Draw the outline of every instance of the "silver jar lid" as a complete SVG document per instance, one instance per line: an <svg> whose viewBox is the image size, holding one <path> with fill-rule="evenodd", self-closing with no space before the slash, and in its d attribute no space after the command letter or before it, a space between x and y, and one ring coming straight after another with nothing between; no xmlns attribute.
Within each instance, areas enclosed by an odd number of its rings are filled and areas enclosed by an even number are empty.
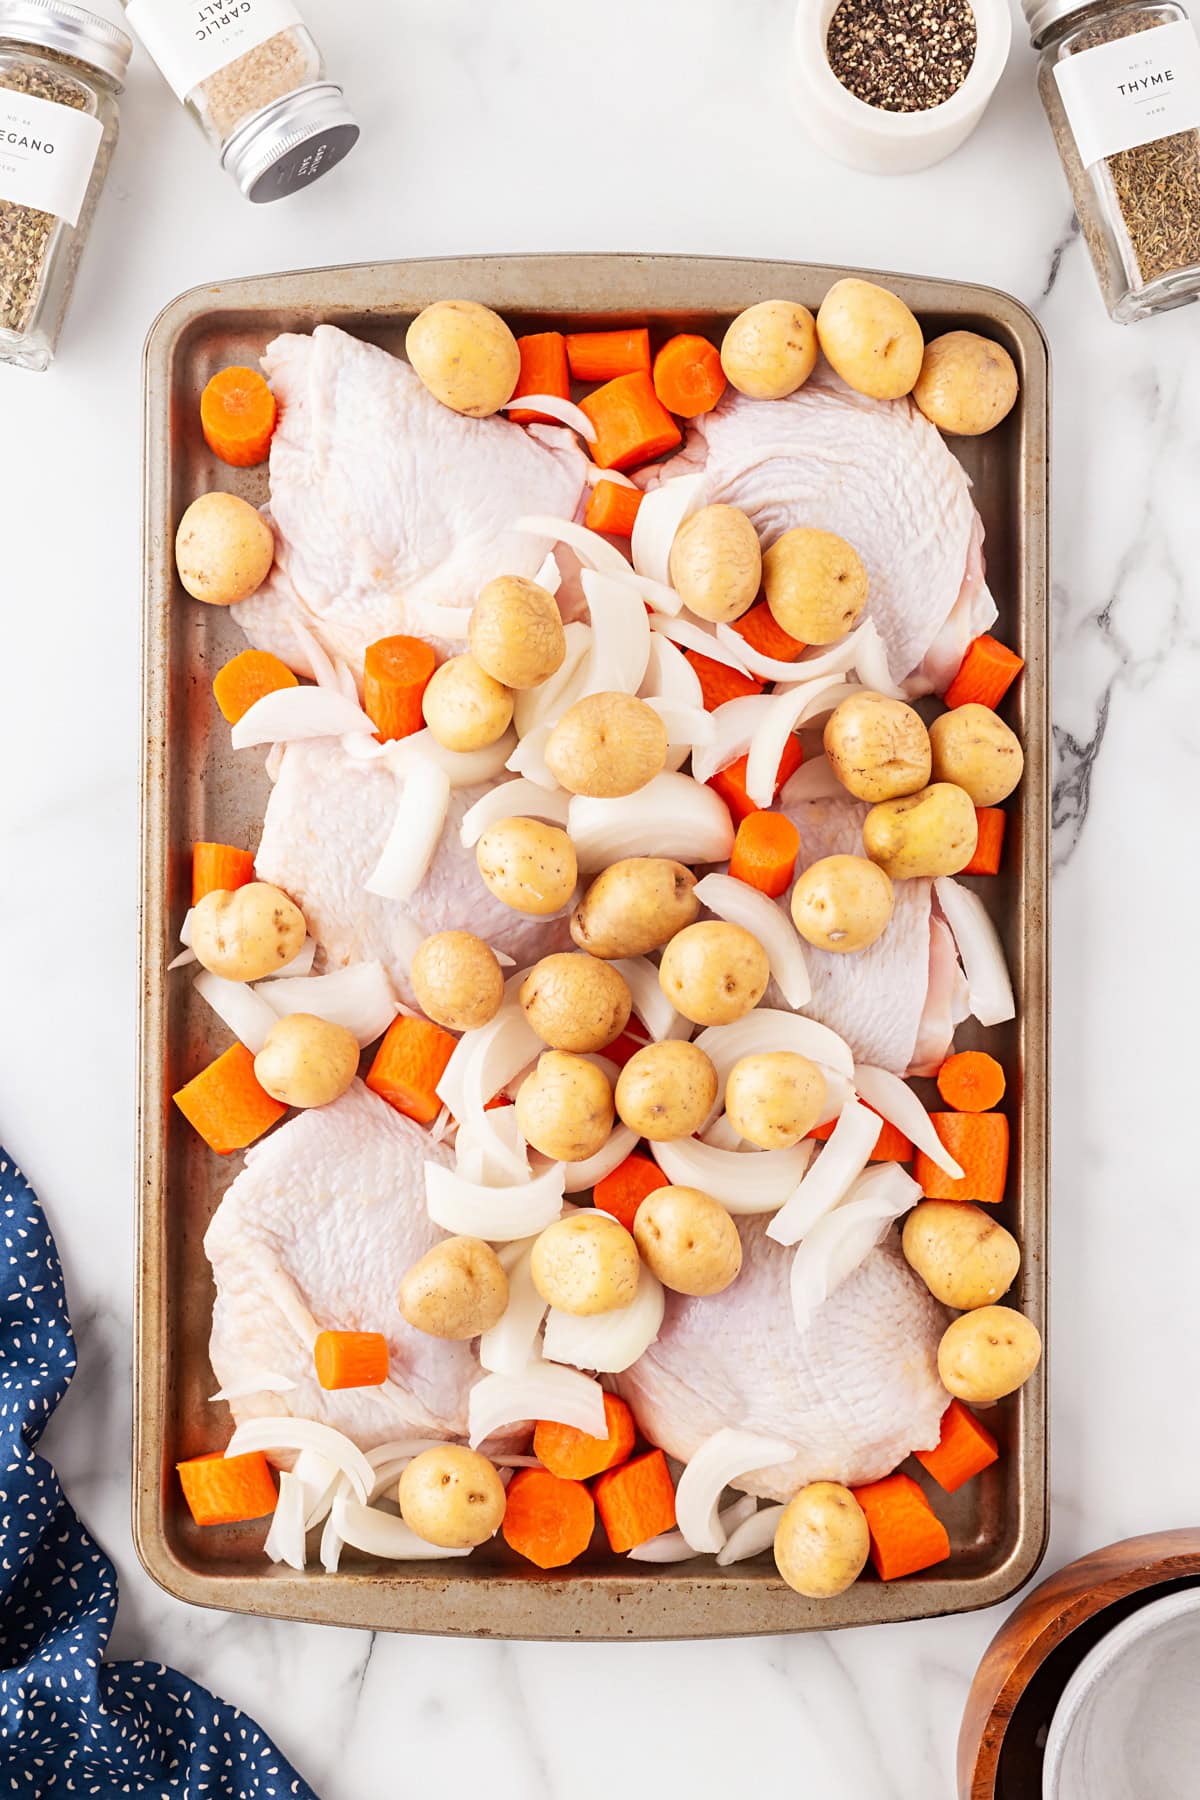
<svg viewBox="0 0 1200 1800"><path fill-rule="evenodd" d="M1054 25L1075 13L1082 11L1089 4L1089 0L1021 0L1022 8L1029 30L1031 44L1036 48L1047 31Z"/></svg>
<svg viewBox="0 0 1200 1800"><path fill-rule="evenodd" d="M64 0L0 0L0 38L60 52L97 69L119 84L124 81L133 47L130 39L123 31L100 16Z"/></svg>
<svg viewBox="0 0 1200 1800"><path fill-rule="evenodd" d="M273 201L306 187L341 161L357 141L361 131L345 102L342 89L334 83L320 83L300 88L249 118L228 140L222 153L222 165L238 183L243 195L257 203Z"/></svg>

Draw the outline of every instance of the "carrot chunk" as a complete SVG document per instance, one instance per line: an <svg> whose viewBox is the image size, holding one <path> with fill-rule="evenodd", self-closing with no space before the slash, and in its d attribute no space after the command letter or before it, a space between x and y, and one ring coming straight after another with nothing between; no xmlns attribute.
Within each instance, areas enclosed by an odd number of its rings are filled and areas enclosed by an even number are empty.
<svg viewBox="0 0 1200 1800"><path fill-rule="evenodd" d="M185 1499L197 1526L224 1525L258 1518L274 1511L277 1500L277 1492L270 1465L262 1451L227 1458L218 1452L184 1461L176 1465Z"/></svg>
<svg viewBox="0 0 1200 1800"><path fill-rule="evenodd" d="M595 1501L612 1551L623 1553L675 1527L676 1522L675 1491L663 1451L656 1449L600 1476L593 1486Z"/></svg>
<svg viewBox="0 0 1200 1800"><path fill-rule="evenodd" d="M401 1015L396 1018L386 1032L366 1078L366 1085L400 1112L422 1124L430 1124L436 1119L442 1105L436 1090L457 1041L452 1035L430 1021Z"/></svg>
<svg viewBox="0 0 1200 1800"><path fill-rule="evenodd" d="M713 711L730 700L760 694L765 683L695 651L689 650L684 653L700 681L703 704L706 710Z"/></svg>
<svg viewBox="0 0 1200 1800"><path fill-rule="evenodd" d="M650 1193L670 1184L667 1177L650 1157L634 1152L596 1184L593 1193L595 1207L613 1215L631 1233L638 1206ZM605 1052L606 1057L611 1055L611 1045Z"/></svg>
<svg viewBox="0 0 1200 1800"><path fill-rule="evenodd" d="M592 490L585 513L584 523L590 529L613 536L630 538L644 496L639 490L625 487L611 481L599 481Z"/></svg>
<svg viewBox="0 0 1200 1800"><path fill-rule="evenodd" d="M929 1475L948 1493L953 1493L999 1458L999 1446L990 1431L957 1399L953 1399L942 1417L939 1443L935 1449L913 1453Z"/></svg>
<svg viewBox="0 0 1200 1800"><path fill-rule="evenodd" d="M649 333L647 328L566 334L566 352L571 375L577 382L606 382L623 375L642 372L649 376L651 369Z"/></svg>
<svg viewBox="0 0 1200 1800"><path fill-rule="evenodd" d="M605 1059L612 1062L620 1069L639 1051L647 1047L647 1040L635 1038L630 1032L625 1031L604 1048Z"/></svg>
<svg viewBox="0 0 1200 1800"><path fill-rule="evenodd" d="M759 601L738 619L731 622L733 630L743 637L747 643L762 654L781 661L796 661L808 646L788 634L776 621L766 601Z"/></svg>
<svg viewBox="0 0 1200 1800"><path fill-rule="evenodd" d="M233 891L254 880L254 857L252 853L227 844L211 842L197 842L193 847L192 870L192 903L194 907L207 893L217 891Z"/></svg>
<svg viewBox="0 0 1200 1800"><path fill-rule="evenodd" d="M512 398L520 398L526 395L546 395L568 400L570 393L570 381L564 335L555 331L518 337L516 341L520 355L520 372ZM508 412L509 419L521 424L540 422L558 423L549 416L536 410L515 409Z"/></svg>
<svg viewBox="0 0 1200 1800"><path fill-rule="evenodd" d="M925 1197L934 1199L972 1201L995 1206L1003 1201L1006 1182L1010 1139L1008 1117L999 1113L934 1112L930 1116L938 1136L950 1154L965 1171L961 1181L948 1176L923 1152L918 1151L913 1173Z"/></svg>
<svg viewBox="0 0 1200 1800"><path fill-rule="evenodd" d="M224 1156L251 1144L282 1117L288 1108L267 1094L255 1077L253 1056L241 1043L235 1043L173 1095L174 1103L215 1152Z"/></svg>
<svg viewBox="0 0 1200 1800"><path fill-rule="evenodd" d="M711 411L721 399L727 384L719 352L715 346L701 335L680 334L667 341L655 356L653 366L653 383L659 399L669 412L681 417L692 418Z"/></svg>
<svg viewBox="0 0 1200 1800"><path fill-rule="evenodd" d="M761 810L750 813L739 822L729 866L729 874L775 899L785 892L793 877L800 846L799 832L791 820L783 813Z"/></svg>
<svg viewBox="0 0 1200 1800"><path fill-rule="evenodd" d="M542 1569L553 1569L571 1563L587 1549L594 1529L595 1508L591 1494L581 1481L563 1479L544 1469L518 1469L508 1488L502 1531L510 1548Z"/></svg>
<svg viewBox="0 0 1200 1800"><path fill-rule="evenodd" d="M944 697L946 706L952 709L968 703L978 703L993 709L998 705L1025 665L1023 659L989 634L983 634L971 643L958 670Z"/></svg>
<svg viewBox="0 0 1200 1800"><path fill-rule="evenodd" d="M604 1400L607 1435L603 1438L594 1437L570 1426L551 1421L541 1421L536 1425L533 1444L535 1454L550 1473L562 1479L584 1481L625 1462L631 1453L636 1439L636 1428L630 1408L621 1398L605 1393Z"/></svg>
<svg viewBox="0 0 1200 1800"><path fill-rule="evenodd" d="M235 656L220 669L213 681L213 694L221 713L229 723L234 724L260 699L271 692L299 685L296 675L279 658L268 652L248 648Z"/></svg>
<svg viewBox="0 0 1200 1800"><path fill-rule="evenodd" d="M976 808L977 832L977 847L971 859L962 872L966 875L995 875L1000 871L1007 819L1006 813L1000 808Z"/></svg>
<svg viewBox="0 0 1200 1800"><path fill-rule="evenodd" d="M946 1560L951 1553L947 1530L934 1513L920 1486L909 1476L898 1472L875 1482L851 1489L867 1517L871 1560L881 1580L886 1581L913 1574Z"/></svg>
<svg viewBox="0 0 1200 1800"><path fill-rule="evenodd" d="M423 728L422 701L424 691L435 670L436 658L433 647L421 638L398 635L379 640L367 647L364 659L364 709L377 728L376 736L380 742L410 736Z"/></svg>
<svg viewBox="0 0 1200 1800"><path fill-rule="evenodd" d="M889 1162L906 1163L912 1160L914 1153L913 1143L893 1124L885 1119L875 1146L870 1155L870 1162ZM836 1119L815 1128L808 1136L823 1143L831 1137L836 1125Z"/></svg>
<svg viewBox="0 0 1200 1800"><path fill-rule="evenodd" d="M389 1368L389 1351L387 1339L382 1333L326 1330L319 1333L314 1344L314 1364L319 1384L325 1391L382 1385L387 1379Z"/></svg>
<svg viewBox="0 0 1200 1800"><path fill-rule="evenodd" d="M276 402L267 382L259 371L240 366L233 366L220 371L210 379L203 392L200 405L201 428L208 446L217 457L232 467L249 467L261 463L268 456L277 416Z"/></svg>
<svg viewBox="0 0 1200 1800"><path fill-rule="evenodd" d="M749 756L743 755L711 779L708 784L718 793L728 808L735 823L741 822L760 810L750 798L746 789L746 777ZM775 791L776 795L800 766L803 760L803 751L798 738L792 734L788 739L776 774Z"/></svg>
<svg viewBox="0 0 1200 1800"><path fill-rule="evenodd" d="M947 1105L959 1112L982 1113L996 1107L1004 1096L1006 1085L1004 1072L998 1061L986 1053L971 1051L954 1054L942 1064L937 1075L937 1084L940 1095Z"/></svg>
<svg viewBox="0 0 1200 1800"><path fill-rule="evenodd" d="M680 430L656 396L648 369L621 375L595 390L579 403L598 435L591 447L592 460L601 468L626 469L648 461L681 443Z"/></svg>

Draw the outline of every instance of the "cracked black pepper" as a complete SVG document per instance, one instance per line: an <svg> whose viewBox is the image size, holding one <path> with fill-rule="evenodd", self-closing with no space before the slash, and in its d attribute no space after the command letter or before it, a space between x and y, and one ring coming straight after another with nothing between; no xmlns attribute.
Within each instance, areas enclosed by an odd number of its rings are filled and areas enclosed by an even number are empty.
<svg viewBox="0 0 1200 1800"><path fill-rule="evenodd" d="M945 102L963 85L973 63L977 40L976 20L968 0L841 0L831 17L826 36L826 53L832 73L851 94L868 105L890 112L909 113L928 110Z"/></svg>

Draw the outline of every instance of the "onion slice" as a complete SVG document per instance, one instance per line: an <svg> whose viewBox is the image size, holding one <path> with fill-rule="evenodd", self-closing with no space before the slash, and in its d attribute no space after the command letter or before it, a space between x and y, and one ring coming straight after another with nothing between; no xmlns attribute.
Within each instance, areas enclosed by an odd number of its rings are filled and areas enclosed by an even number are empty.
<svg viewBox="0 0 1200 1800"><path fill-rule="evenodd" d="M427 1212L434 1223L452 1234L478 1237L487 1241L511 1241L536 1234L559 1217L564 1189L562 1164L551 1163L542 1173L523 1183L505 1187L488 1187L466 1181L457 1173L429 1160L424 1165Z"/></svg>
<svg viewBox="0 0 1200 1800"><path fill-rule="evenodd" d="M589 1158L564 1165L565 1193L579 1193L594 1187L596 1183L615 1170L635 1148L639 1137L638 1133L622 1123L618 1122L603 1146Z"/></svg>
<svg viewBox="0 0 1200 1800"><path fill-rule="evenodd" d="M403 785L395 818L377 862L365 885L366 892L399 901L409 898L422 883L438 846L448 811L451 783L444 769L430 759L417 756L406 766L401 777Z"/></svg>
<svg viewBox="0 0 1200 1800"><path fill-rule="evenodd" d="M712 873L701 879L694 891L700 902L719 918L742 927L755 937L766 953L771 974L789 1006L798 1009L811 1001L812 991L801 940L790 918L772 898L729 874Z"/></svg>
<svg viewBox="0 0 1200 1800"><path fill-rule="evenodd" d="M659 700L687 707L703 708L703 696L699 678L678 647L662 634L652 630L647 668L639 696L649 702ZM691 746L669 745L666 767L672 770L679 770L688 759Z"/></svg>
<svg viewBox="0 0 1200 1800"><path fill-rule="evenodd" d="M655 620L653 628L685 650L689 649L732 668L744 675L750 672L748 663L738 651L750 648L736 633L728 633L736 642L732 644L692 620L669 618Z"/></svg>
<svg viewBox="0 0 1200 1800"><path fill-rule="evenodd" d="M616 959L609 965L619 971L628 985L632 998L632 1011L655 1042L661 1042L671 1034L681 1018L661 987L658 969L644 957ZM684 1021L688 1025L690 1035L690 1022Z"/></svg>
<svg viewBox="0 0 1200 1800"><path fill-rule="evenodd" d="M283 743L362 732L373 733L376 727L362 709L334 688L301 686L275 690L254 702L231 729L231 745L235 750L265 744Z"/></svg>
<svg viewBox="0 0 1200 1800"><path fill-rule="evenodd" d="M264 1545L264 1552L274 1563L283 1562L297 1571L303 1571L306 1561L305 1530L306 1510L306 1492L303 1482L292 1473L285 1471L280 1474L277 1502Z"/></svg>
<svg viewBox="0 0 1200 1800"><path fill-rule="evenodd" d="M435 1092L461 1125L466 1125L487 1156L493 1157L518 1183L528 1179L528 1160L522 1146L516 1152L486 1104L546 1048L529 1024L515 999L507 999L493 1019L486 1025L464 1033L453 1051ZM518 971L506 985L506 993L519 987L524 972Z"/></svg>
<svg viewBox="0 0 1200 1800"><path fill-rule="evenodd" d="M803 1335L822 1304L849 1278L879 1242L895 1219L921 1200L921 1186L896 1164L881 1164L859 1177L840 1206L827 1214L799 1244L794 1255L790 1281L793 1312L798 1331Z"/></svg>
<svg viewBox="0 0 1200 1800"><path fill-rule="evenodd" d="M663 772L633 795L612 800L572 796L568 816L568 830L576 849L580 871L591 874L619 858L648 855L671 858L688 864L726 862L732 852L734 831L728 810L714 791L681 773Z"/></svg>
<svg viewBox="0 0 1200 1800"><path fill-rule="evenodd" d="M866 1166L882 1129L883 1121L877 1113L851 1098L843 1109L831 1136L789 1200L767 1227L767 1235L778 1243L791 1245L806 1237L823 1217L837 1207Z"/></svg>
<svg viewBox="0 0 1200 1800"><path fill-rule="evenodd" d="M311 1451L301 1451L296 1458L292 1472L304 1485L306 1509L304 1527L305 1533L326 1518L334 1497L342 1486L347 1485L339 1470L323 1456Z"/></svg>
<svg viewBox="0 0 1200 1800"><path fill-rule="evenodd" d="M468 1556L470 1549L450 1549L432 1544L420 1538L402 1519L356 1501L343 1493L335 1498L330 1517L334 1532L342 1542L369 1555L389 1560L438 1560Z"/></svg>
<svg viewBox="0 0 1200 1800"><path fill-rule="evenodd" d="M644 604L634 588L586 568L580 580L588 604L592 630L591 650L585 670L581 695L611 692L635 694L645 678L650 648L650 627Z"/></svg>
<svg viewBox="0 0 1200 1800"><path fill-rule="evenodd" d="M344 1433L320 1422L289 1416L257 1418L245 1421L236 1428L224 1452L227 1458L254 1451L314 1451L336 1467L347 1480L358 1497L365 1503L373 1481L373 1472L363 1452Z"/></svg>
<svg viewBox="0 0 1200 1800"><path fill-rule="evenodd" d="M732 1529L727 1529L727 1541L717 1556L717 1565L725 1567L753 1557L772 1547L780 1518L785 1510L784 1504L766 1506L747 1515Z"/></svg>
<svg viewBox="0 0 1200 1800"><path fill-rule="evenodd" d="M548 540L552 543L563 542L573 550L585 568L620 576L630 576L633 570L623 554L599 534L582 525L545 515L526 515L517 519L512 527L515 531Z"/></svg>
<svg viewBox="0 0 1200 1800"><path fill-rule="evenodd" d="M469 1441L473 1449L497 1431L509 1425L546 1419L573 1426L590 1436L603 1439L607 1434L603 1390L598 1382L576 1370L543 1361L530 1363L519 1375L487 1374L471 1388L468 1401Z"/></svg>
<svg viewBox="0 0 1200 1800"><path fill-rule="evenodd" d="M262 1393L281 1394L294 1390L298 1385L293 1379L273 1371L260 1371L228 1383L209 1397L210 1402L226 1402Z"/></svg>
<svg viewBox="0 0 1200 1800"><path fill-rule="evenodd" d="M502 410L516 409L534 411L550 416L579 434L590 444L595 442L597 435L596 428L583 410L568 400L554 395L536 393L515 397L504 403Z"/></svg>
<svg viewBox="0 0 1200 1800"><path fill-rule="evenodd" d="M620 1373L631 1366L657 1340L664 1316L665 1298L662 1285L645 1264L641 1264L634 1300L624 1307L592 1316L577 1316L551 1306L547 1315L542 1354L549 1361L605 1373Z"/></svg>
<svg viewBox="0 0 1200 1800"><path fill-rule="evenodd" d="M630 550L633 566L639 573L665 585L670 585L669 558L677 532L687 517L705 503L706 476L702 472L666 479L645 495L638 509L631 537Z"/></svg>
<svg viewBox="0 0 1200 1800"><path fill-rule="evenodd" d="M341 1552L345 1543L336 1530L332 1507L326 1520L320 1543L319 1554L323 1569L329 1574L336 1574L339 1569Z"/></svg>
<svg viewBox="0 0 1200 1800"><path fill-rule="evenodd" d="M890 1071L867 1064L856 1064L855 1085L862 1099L886 1120L895 1126L952 1179L962 1179L963 1170L942 1143L922 1102L904 1080Z"/></svg>
<svg viewBox="0 0 1200 1800"><path fill-rule="evenodd" d="M770 807L774 799L777 773L789 738L797 728L822 710L828 710L845 698L846 684L836 675L823 677L785 689L772 697L751 742L745 779L747 793L755 804L764 808Z"/></svg>
<svg viewBox="0 0 1200 1800"><path fill-rule="evenodd" d="M503 771L506 760L516 745L516 733L510 729L495 743L477 751L457 752L440 745L427 728L404 739L379 745L373 737L351 751L349 743L343 747L362 760L384 759L397 776L403 775L414 762L434 763L447 775L451 788L479 785L497 778Z"/></svg>
<svg viewBox="0 0 1200 1800"><path fill-rule="evenodd" d="M548 1307L534 1286L531 1272L532 1246L528 1246L508 1272L508 1302L504 1313L496 1324L482 1334L479 1343L479 1360L484 1370L518 1378L535 1357L538 1333Z"/></svg>
<svg viewBox="0 0 1200 1800"><path fill-rule="evenodd" d="M855 667L861 625L834 644L823 649L813 656L806 656L791 662L769 657L755 648L728 624L718 624L715 631L718 641L741 656L746 671L765 680L785 684L808 683L820 677L846 673Z"/></svg>
<svg viewBox="0 0 1200 1800"><path fill-rule="evenodd" d="M793 1051L851 1080L854 1070L852 1051L844 1039L820 1022L777 1009L760 1006L744 1018L727 1025L706 1027L694 1041L714 1063L722 1090L734 1063L747 1054Z"/></svg>
<svg viewBox="0 0 1200 1800"><path fill-rule="evenodd" d="M269 1032L277 1021L277 1016L267 1002L249 984L225 979L206 969L197 976L193 984L196 991L222 1020L251 1054L256 1055L262 1050Z"/></svg>
<svg viewBox="0 0 1200 1800"><path fill-rule="evenodd" d="M594 487L605 481L637 492L637 484L628 476L622 472L614 469L603 469L589 460L585 469L585 477L590 487Z"/></svg>
<svg viewBox="0 0 1200 1800"><path fill-rule="evenodd" d="M726 1487L737 1478L791 1461L796 1452L793 1446L784 1440L726 1426L708 1438L687 1463L676 1492L676 1521L685 1539L696 1552L718 1553L725 1545L727 1535L719 1519L719 1501Z"/></svg>
<svg viewBox="0 0 1200 1800"><path fill-rule="evenodd" d="M1015 1018L1015 1005L1011 981L998 932L979 895L952 878L943 876L934 880L935 895L955 940L967 980L971 1013L986 1027Z"/></svg>
<svg viewBox="0 0 1200 1800"><path fill-rule="evenodd" d="M732 1215L743 1216L773 1212L782 1207L803 1177L814 1147L810 1139L783 1150L732 1151L716 1148L698 1139L681 1138L667 1141L653 1141L649 1146L656 1162L674 1185L695 1187L717 1199Z"/></svg>
<svg viewBox="0 0 1200 1800"><path fill-rule="evenodd" d="M486 1110L487 1132L481 1136L467 1121L459 1125L455 1141L456 1170L464 1180L489 1189L527 1182L530 1176L528 1148L517 1123L515 1106L492 1107Z"/></svg>
<svg viewBox="0 0 1200 1800"><path fill-rule="evenodd" d="M485 793L464 814L460 827L460 841L465 848L472 848L490 825L498 821L520 817L546 820L565 828L567 821L568 796L560 791L552 791L530 780L519 777L499 784Z"/></svg>
<svg viewBox="0 0 1200 1800"><path fill-rule="evenodd" d="M724 703L712 711L713 733L711 741L702 745L693 758L692 771L696 780L706 782L731 763L748 752L757 730L768 717L775 702L773 696L760 694L740 697Z"/></svg>
<svg viewBox="0 0 1200 1800"><path fill-rule="evenodd" d="M815 800L848 797L848 791L839 780L827 758L822 755L805 761L781 790L779 799L784 809Z"/></svg>
<svg viewBox="0 0 1200 1800"><path fill-rule="evenodd" d="M885 643L873 619L864 619L857 630L854 670L864 687L892 699L907 699L905 691L892 677Z"/></svg>
<svg viewBox="0 0 1200 1800"><path fill-rule="evenodd" d="M257 985L253 991L277 1019L297 1013L307 1013L350 1030L364 1049L384 1033L400 1009L385 966L377 960L352 964L319 976L306 976L289 979L277 978Z"/></svg>
<svg viewBox="0 0 1200 1800"><path fill-rule="evenodd" d="M636 1547L628 1553L628 1560L657 1564L681 1562L690 1560L697 1554L678 1529L661 1534ZM726 1507L718 1515L721 1529L732 1536L755 1511L758 1504L753 1496L743 1496Z"/></svg>
<svg viewBox="0 0 1200 1800"><path fill-rule="evenodd" d="M653 695L645 701L662 719L667 732L669 749L688 748L710 744L715 737L714 715L705 710L702 705L685 705Z"/></svg>

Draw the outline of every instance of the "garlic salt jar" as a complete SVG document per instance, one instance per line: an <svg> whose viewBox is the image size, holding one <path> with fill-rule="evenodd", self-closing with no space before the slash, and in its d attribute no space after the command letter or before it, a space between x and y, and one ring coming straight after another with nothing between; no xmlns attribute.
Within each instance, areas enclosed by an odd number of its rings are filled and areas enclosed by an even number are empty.
<svg viewBox="0 0 1200 1800"><path fill-rule="evenodd" d="M291 0L122 0L128 20L177 97L194 117L245 196L256 203L276 200L307 186L341 161L357 141L360 129L346 106L341 88L328 80L320 50Z"/></svg>

